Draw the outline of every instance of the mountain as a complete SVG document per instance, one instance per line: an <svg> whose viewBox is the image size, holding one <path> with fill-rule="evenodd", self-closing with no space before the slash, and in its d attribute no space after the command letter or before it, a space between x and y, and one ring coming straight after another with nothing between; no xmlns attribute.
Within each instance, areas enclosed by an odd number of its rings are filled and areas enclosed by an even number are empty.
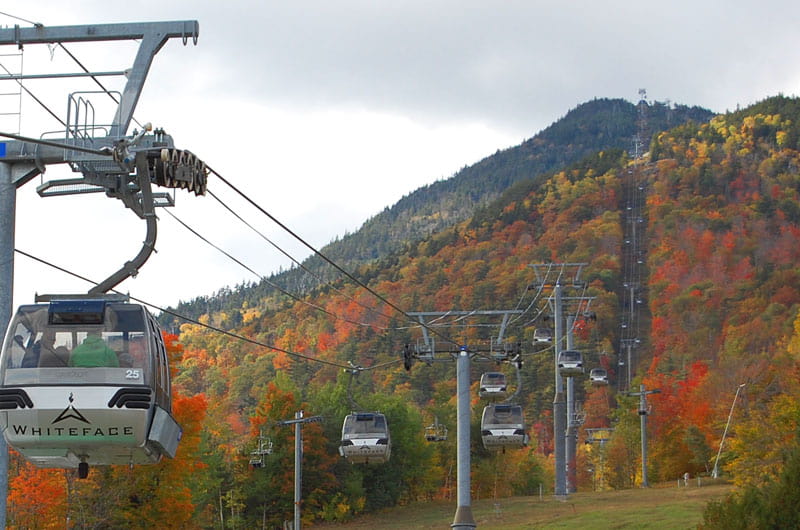
<svg viewBox="0 0 800 530"><path fill-rule="evenodd" d="M471 217L476 208L490 203L514 183L548 173L576 162L598 151L610 149L633 149L633 137L638 133L638 107L622 99L595 99L571 110L563 117L536 135L517 146L498 151L478 162L459 171L450 178L420 188L365 222L359 230L323 248L324 255L350 268L387 255L402 248L405 243L419 240ZM702 124L714 115L706 109L655 102L646 106L643 142L646 149L651 134L691 121Z"/></svg>
<svg viewBox="0 0 800 530"><path fill-rule="evenodd" d="M163 527L280 526L293 512L294 439L285 422L301 411L316 420L303 427L303 519L334 522L397 504L454 499L456 388L453 354L465 345L471 354L471 491L474 499L553 493L553 454L555 386L553 348L533 341L536 328L551 325L549 297L556 284L568 291L567 315L574 318L572 348L582 352L585 368L605 367L612 384L599 386L584 378L574 379L578 443L574 482L579 491L631 488L641 484L641 426L647 418L649 481L673 485L686 472L705 481L716 467L737 486L764 487L780 479L781 492L797 494L797 484L784 474L786 455L797 455L800 418L800 99L776 96L736 112L654 133L647 152L636 158L623 148L604 148L552 172L517 181L468 218L359 266L355 273L366 288L341 279L292 298L274 290L263 293L243 287L231 292L226 306L207 311L167 340L172 363L176 418L185 418L191 445L182 440L179 459L154 466L97 473L76 487L82 504L65 494L49 495L59 515L102 514L104 520L130 521L157 506ZM513 384L513 402L523 409L531 442L527 447L490 452L481 445L481 410L489 402L478 395L478 378L486 372L503 372ZM338 455L344 417L354 411L381 411L391 429L391 459L383 464L351 464ZM619 349L625 316L627 225L634 222L641 236L641 302L649 316L632 367ZM16 511L30 492L47 491L48 481L30 465L9 466ZM404 352L416 352L424 337L416 313L427 313L436 354L405 369ZM643 410L638 396L618 391L621 372L631 368L630 388L652 391ZM447 426L452 437L439 444L425 441L425 427L434 424ZM504 346L519 347L523 365L497 362L497 352ZM633 190L642 192L641 221L627 214ZM253 451L268 437L273 451L252 467ZM585 263L580 284L560 264ZM188 519L181 524L167 525L178 511ZM591 297L591 312L573 301ZM231 327L227 335L206 325Z"/></svg>
<svg viewBox="0 0 800 530"><path fill-rule="evenodd" d="M355 271L361 265L387 256L471 217L478 208L488 205L515 183L533 178L539 178L602 150L614 149L633 150L635 136L639 134L645 150L652 134L690 121L701 123L707 122L714 114L705 109L657 102L633 104L621 99L595 99L578 106L535 136L514 147L503 150L459 171L450 178L420 188L365 222L357 232L345 235L322 248L321 252L346 270ZM298 267L273 275L268 282L250 283L224 288L212 295L181 303L176 307L176 312L195 318L204 312L239 306L246 300L254 301L272 291L271 284L276 284L291 292L304 292L340 276L317 256L311 256L303 264L303 268L314 271L314 278ZM164 314L161 323L172 330L181 323Z"/></svg>

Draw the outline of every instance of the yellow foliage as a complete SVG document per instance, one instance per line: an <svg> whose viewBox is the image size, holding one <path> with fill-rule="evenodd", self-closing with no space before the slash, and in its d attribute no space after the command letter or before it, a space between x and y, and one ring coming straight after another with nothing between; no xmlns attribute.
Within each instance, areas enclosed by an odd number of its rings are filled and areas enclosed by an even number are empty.
<svg viewBox="0 0 800 530"><path fill-rule="evenodd" d="M243 323L246 324L256 321L261 318L262 312L254 308L250 308L244 312L242 316L243 318Z"/></svg>

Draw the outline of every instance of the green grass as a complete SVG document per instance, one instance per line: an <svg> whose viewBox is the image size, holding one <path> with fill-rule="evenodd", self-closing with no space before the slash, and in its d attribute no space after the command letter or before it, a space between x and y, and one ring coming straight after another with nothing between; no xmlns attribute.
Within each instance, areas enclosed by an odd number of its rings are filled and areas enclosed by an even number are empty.
<svg viewBox="0 0 800 530"><path fill-rule="evenodd" d="M472 506L473 516L478 528L511 530L550 529L694 529L702 520L702 512L708 501L722 499L732 488L727 484L711 484L698 487L695 482L688 487L677 487L676 483L655 486L651 488L601 492L578 492L561 501L552 496L536 497L516 497L494 500L473 500ZM455 513L455 502L436 501L389 509L342 524L314 525L321 528L366 529L435 529L449 528Z"/></svg>

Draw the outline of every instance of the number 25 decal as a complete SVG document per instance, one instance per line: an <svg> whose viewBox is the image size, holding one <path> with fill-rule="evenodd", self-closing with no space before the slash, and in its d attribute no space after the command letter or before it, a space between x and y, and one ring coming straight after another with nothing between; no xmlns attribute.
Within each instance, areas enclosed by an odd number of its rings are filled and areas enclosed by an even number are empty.
<svg viewBox="0 0 800 530"><path fill-rule="evenodd" d="M140 377L140 370L138 369L127 369L126 372L125 378L128 379L139 379Z"/></svg>

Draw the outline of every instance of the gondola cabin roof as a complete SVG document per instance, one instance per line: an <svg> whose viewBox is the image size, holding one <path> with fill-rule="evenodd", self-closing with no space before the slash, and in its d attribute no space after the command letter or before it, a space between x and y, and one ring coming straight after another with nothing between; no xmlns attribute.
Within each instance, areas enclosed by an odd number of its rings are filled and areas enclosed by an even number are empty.
<svg viewBox="0 0 800 530"><path fill-rule="evenodd" d="M343 425L343 434L388 433L388 427L385 415L380 413L366 412L353 413L346 416Z"/></svg>
<svg viewBox="0 0 800 530"><path fill-rule="evenodd" d="M482 416L482 424L483 428L493 425L520 425L524 424L524 419L521 405L509 404L492 404L485 407Z"/></svg>

